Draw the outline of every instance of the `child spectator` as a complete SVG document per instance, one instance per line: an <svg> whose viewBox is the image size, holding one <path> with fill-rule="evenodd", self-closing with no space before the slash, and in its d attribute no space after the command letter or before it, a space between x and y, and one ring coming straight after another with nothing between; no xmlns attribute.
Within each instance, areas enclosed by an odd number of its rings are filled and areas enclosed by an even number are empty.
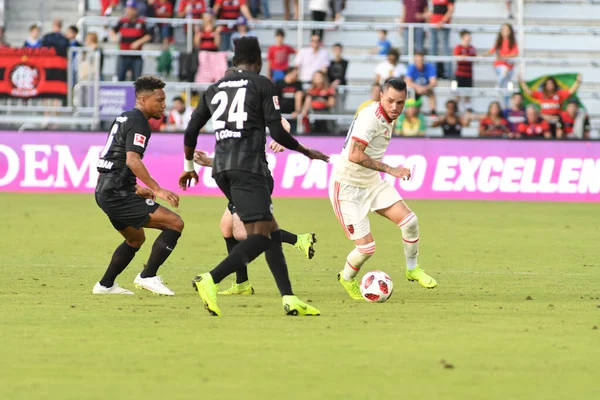
<svg viewBox="0 0 600 400"><path fill-rule="evenodd" d="M462 128L469 126L472 119L472 115L468 110L463 118L459 114L457 101L453 100L448 100L445 105L446 107L446 114L435 120L432 125L434 127L441 127L443 132L444 137L461 137Z"/></svg>
<svg viewBox="0 0 600 400"><path fill-rule="evenodd" d="M429 99L429 105L431 114L435 114L436 106L436 101L434 91L433 91L437 84L436 71L436 67L432 64L424 62L424 52L416 52L414 58L414 64L409 65L407 74L405 79L407 86L415 91L416 95L416 100L419 100L421 96L427 96Z"/></svg>
<svg viewBox="0 0 600 400"><path fill-rule="evenodd" d="M360 104L355 114L355 118L361 110L365 108L372 104L373 102L377 102L380 101L381 95L381 86L377 83L373 83L372 86L371 91L371 95L370 99L366 100Z"/></svg>
<svg viewBox="0 0 600 400"><path fill-rule="evenodd" d="M247 24L247 19L243 16L239 16L236 22L236 30L231 37L231 41L230 48L235 50L235 44L237 40L243 37L256 37L255 32L250 30Z"/></svg>
<svg viewBox="0 0 600 400"><path fill-rule="evenodd" d="M215 27L215 17L210 13L208 12L203 14L203 24L202 29L198 31L195 35L194 39L194 43L195 47L201 51L216 52L218 51L220 43L220 27Z"/></svg>
<svg viewBox="0 0 600 400"><path fill-rule="evenodd" d="M29 28L29 34L28 38L24 43L23 47L26 48L40 48L41 46L41 41L40 39L41 31L40 27L36 24L32 24Z"/></svg>
<svg viewBox="0 0 600 400"><path fill-rule="evenodd" d="M400 78L407 74L407 69L403 64L399 63L400 59L400 54L398 50L393 48L388 51L387 56L387 60L382 62L376 66L375 71L375 82L382 86L389 78Z"/></svg>
<svg viewBox="0 0 600 400"><path fill-rule="evenodd" d="M387 38L387 30L379 30L378 33L378 41L375 48L373 48L370 52L370 54L385 55L387 55L389 51L390 51L392 47L391 43Z"/></svg>
<svg viewBox="0 0 600 400"><path fill-rule="evenodd" d="M203 17L203 29L195 35L195 46L200 49L198 56L198 61L199 67L197 70L194 81L197 83L210 83L215 82L223 77L227 68L227 53L219 50L219 42L223 40L221 27L215 28L215 17L210 13L205 13Z"/></svg>
<svg viewBox="0 0 600 400"><path fill-rule="evenodd" d="M467 30L462 30L460 33L461 43L456 46L454 50L454 54L457 58L457 63L455 77L458 88L473 88L473 61L465 60L466 57L475 57L477 54L476 50L471 44L472 37L471 36L471 32ZM469 96L465 96L464 99L465 106L469 109L471 97ZM459 96L457 101L461 102L461 96Z"/></svg>
<svg viewBox="0 0 600 400"><path fill-rule="evenodd" d="M178 96L173 98L172 107L168 115L167 121L166 130L171 131L184 131L186 128L191 118L192 113L194 109L191 107L186 107L184 102L181 97Z"/></svg>
<svg viewBox="0 0 600 400"><path fill-rule="evenodd" d="M499 89L507 89L508 84L511 80L513 75L514 63L511 59L518 57L519 51L515 38L513 27L509 24L503 24L498 34L494 45L484 56L488 56L492 54L496 54L496 61L493 63L497 78L497 85ZM508 99L509 96L504 96L504 107L507 107Z"/></svg>
<svg viewBox="0 0 600 400"><path fill-rule="evenodd" d="M404 113L401 114L396 123L395 130L395 134L401 136L424 136L425 134L426 124L424 116L420 111L419 108L421 104L421 100L407 99L405 105Z"/></svg>
<svg viewBox="0 0 600 400"><path fill-rule="evenodd" d="M297 117L301 114L303 106L303 94L302 85L298 80L298 71L294 68L289 68L286 73L283 79L278 80L275 84L278 90L280 102L281 114L290 114L291 116L289 120L291 127L290 133L297 133Z"/></svg>
<svg viewBox="0 0 600 400"><path fill-rule="evenodd" d="M239 17L242 16L246 18L246 20L253 21L254 19L247 4L246 0L216 0L214 4L213 11L217 19L228 20L231 22L227 25L222 27L221 36L220 51L228 51L232 49L232 42L231 38L235 30L235 26L237 23Z"/></svg>
<svg viewBox="0 0 600 400"><path fill-rule="evenodd" d="M531 139L538 139L542 138L547 139L551 139L552 135L550 130L550 126L546 120L542 119L539 115L537 107L531 104L526 109L526 120L519 125L518 132L516 138Z"/></svg>
<svg viewBox="0 0 600 400"><path fill-rule="evenodd" d="M504 116L507 120L509 124L510 136L513 137L518 133L519 124L525 121L525 109L523 105L523 98L520 92L512 94L511 107L504 110Z"/></svg>
<svg viewBox="0 0 600 400"><path fill-rule="evenodd" d="M331 84L331 88L337 91L337 98L336 102L335 113L340 114L344 112L346 92L344 90L338 91L337 90L338 85L345 86L347 85L346 76L348 65L348 61L342 58L343 47L341 43L335 43L332 49L332 52L334 57L328 68L328 77Z"/></svg>
<svg viewBox="0 0 600 400"><path fill-rule="evenodd" d="M268 48L267 61L267 76L275 82L284 78L285 74L289 67L289 56L296 53L295 49L284 43L285 37L285 33L283 29L277 29L275 33L275 44Z"/></svg>
<svg viewBox="0 0 600 400"><path fill-rule="evenodd" d="M170 49L170 45L168 40L164 40L162 44L162 49L161 53L157 59L157 73L166 78L171 75L172 67L172 62L173 58Z"/></svg>
<svg viewBox="0 0 600 400"><path fill-rule="evenodd" d="M566 107L566 110L561 112L558 127L561 131L561 137L567 139L589 139L590 129L591 129L588 116L585 111L580 112L578 102L575 100L569 100Z"/></svg>
<svg viewBox="0 0 600 400"><path fill-rule="evenodd" d="M581 84L582 80L581 74L579 74L576 80L569 89L559 89L558 83L553 77L549 77L543 81L542 90L531 91L522 79L519 77L519 83L524 93L530 97L539 101L541 113L541 117L547 121L550 125L551 132L553 136L557 136L556 131L562 109L563 103L576 92Z"/></svg>
<svg viewBox="0 0 600 400"><path fill-rule="evenodd" d="M307 95L304 104L302 115L306 118L310 110L313 114L330 114L331 110L334 109L336 100L335 97L335 92L329 85L326 75L320 71L314 73L312 87L307 91ZM333 127L332 121L326 120L321 120L317 119L311 126L311 132L322 133L332 133Z"/></svg>
<svg viewBox="0 0 600 400"><path fill-rule="evenodd" d="M153 6L154 10L154 16L157 18L173 18L173 4L168 0L149 0L148 5ZM158 24L159 33L160 39L163 44L166 42L169 43L172 39L172 28L169 24L166 23L162 24Z"/></svg>
<svg viewBox="0 0 600 400"><path fill-rule="evenodd" d="M510 133L508 122L502 115L502 109L500 103L494 100L489 106L487 115L480 120L479 136L486 137L508 137Z"/></svg>

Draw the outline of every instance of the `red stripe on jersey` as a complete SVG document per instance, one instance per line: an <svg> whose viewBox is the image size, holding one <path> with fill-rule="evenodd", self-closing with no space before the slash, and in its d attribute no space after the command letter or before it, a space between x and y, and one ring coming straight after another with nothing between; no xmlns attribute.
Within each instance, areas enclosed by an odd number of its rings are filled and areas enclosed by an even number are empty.
<svg viewBox="0 0 600 400"><path fill-rule="evenodd" d="M385 111L382 107L381 104L382 103L378 103L378 107L376 111L376 115L379 117L383 117L387 122L387 123L391 123L392 121L387 115Z"/></svg>
<svg viewBox="0 0 600 400"><path fill-rule="evenodd" d="M363 139L357 138L359 137L352 136L352 140L354 140L359 142L367 146L369 145L369 143Z"/></svg>

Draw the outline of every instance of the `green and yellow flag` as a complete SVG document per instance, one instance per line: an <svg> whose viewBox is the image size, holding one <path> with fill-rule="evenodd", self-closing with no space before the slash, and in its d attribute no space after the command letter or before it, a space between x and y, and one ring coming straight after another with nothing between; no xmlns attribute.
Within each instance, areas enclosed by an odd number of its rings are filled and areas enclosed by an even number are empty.
<svg viewBox="0 0 600 400"><path fill-rule="evenodd" d="M558 82L558 89L569 89L577 80L578 73L563 73L565 74L548 75L544 75L525 82L531 91L536 91L541 90L541 86L547 78L552 77ZM540 105L539 101L530 97L520 89L523 97L523 101L525 106L533 104L539 107ZM575 100L578 102L580 109L585 109L585 107L578 97L576 93L563 103L563 109L565 108L569 100Z"/></svg>

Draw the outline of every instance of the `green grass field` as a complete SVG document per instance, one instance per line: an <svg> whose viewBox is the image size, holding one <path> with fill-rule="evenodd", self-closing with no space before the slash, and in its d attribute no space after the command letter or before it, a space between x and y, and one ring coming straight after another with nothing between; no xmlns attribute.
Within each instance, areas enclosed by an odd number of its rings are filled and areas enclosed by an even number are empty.
<svg viewBox="0 0 600 400"><path fill-rule="evenodd" d="M406 281L400 233L394 225L373 215L372 224L378 251L365 268L386 270L395 282L394 295L385 305L351 301L335 279L351 247L326 200L275 200L279 225L296 232L317 231L317 256L310 262L291 246L286 249L295 292L322 310L321 318L296 318L284 316L277 290L263 258L251 265L250 275L258 294L247 297L219 298L224 317L209 317L189 283L192 277L211 268L226 254L218 223L226 201L216 198L183 198L179 211L187 225L175 253L160 270L168 286L177 294L169 299L136 290L136 296L93 296L90 289L102 274L113 250L121 241L90 195L32 195L0 194L2 237L0 244L0 400L74 399L287 399L600 399L600 204L558 204L408 201L419 217L421 234L420 264L440 282L434 291ZM132 280L148 257L155 232L117 282L133 290Z"/></svg>

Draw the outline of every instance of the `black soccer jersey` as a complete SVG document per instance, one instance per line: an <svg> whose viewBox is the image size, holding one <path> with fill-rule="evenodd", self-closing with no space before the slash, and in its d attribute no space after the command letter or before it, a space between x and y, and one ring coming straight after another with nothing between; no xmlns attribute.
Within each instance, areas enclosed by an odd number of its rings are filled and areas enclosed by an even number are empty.
<svg viewBox="0 0 600 400"><path fill-rule="evenodd" d="M239 70L210 86L204 94L192 116L190 123L186 131L197 133L200 129L211 117L216 139L215 152L212 169L214 175L226 170L242 170L270 177L265 153L266 139L266 128L269 123L279 122L281 118L278 95L275 85L266 77L253 73Z"/></svg>
<svg viewBox="0 0 600 400"><path fill-rule="evenodd" d="M125 112L115 119L113 123L105 146L101 154L97 164L97 169L99 173L99 177L95 192L131 191L135 192L136 181L136 177L126 164L126 153L132 151L140 154L142 158L147 147L151 134L150 125L140 110L135 109Z"/></svg>

